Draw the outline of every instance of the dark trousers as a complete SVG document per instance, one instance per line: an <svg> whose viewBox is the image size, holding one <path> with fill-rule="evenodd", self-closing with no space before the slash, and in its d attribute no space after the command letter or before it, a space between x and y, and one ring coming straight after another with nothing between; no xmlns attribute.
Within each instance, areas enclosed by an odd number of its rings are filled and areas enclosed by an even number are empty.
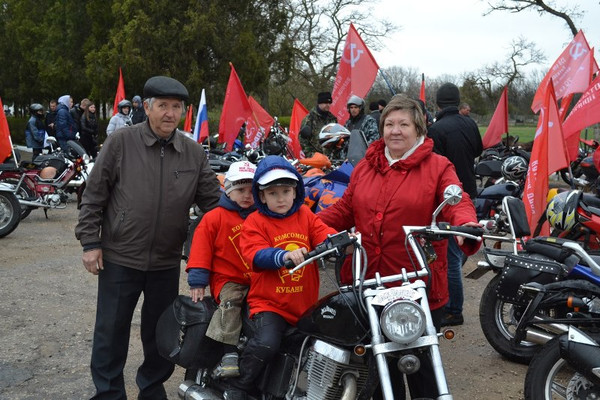
<svg viewBox="0 0 600 400"><path fill-rule="evenodd" d="M247 345L242 354L239 367L240 371L240 377L232 381L232 385L237 388L246 391L252 391L255 387L258 378L267 364L275 357L281 346L282 339L289 325L284 318L277 314L272 312L262 312L255 315L251 321L255 335L249 340Z"/></svg>
<svg viewBox="0 0 600 400"><path fill-rule="evenodd" d="M418 371L413 374L405 376L412 399L423 398L436 398L439 396L436 382L433 372L433 364L428 353L418 356L422 366ZM395 397L395 399L402 400L406 399L405 392L404 377L397 367L397 360L389 357L388 362L388 367ZM441 322L444 312L444 307L435 310L431 310L432 319L437 332L441 330ZM372 399L379 400L383 398L380 387L378 387Z"/></svg>
<svg viewBox="0 0 600 400"><path fill-rule="evenodd" d="M163 384L171 375L174 369L174 365L159 355L156 344L155 331L158 318L167 307L172 304L178 293L180 266L160 271L146 272L120 266L104 260L104 270L100 271L98 279L98 301L91 362L91 373L97 392L93 399L127 399L124 382L123 369L126 362L129 343L132 317L140 295L144 294L141 316L141 338L143 347L144 361L137 371L136 382L139 388L139 399L158 399L162 400L167 398Z"/></svg>

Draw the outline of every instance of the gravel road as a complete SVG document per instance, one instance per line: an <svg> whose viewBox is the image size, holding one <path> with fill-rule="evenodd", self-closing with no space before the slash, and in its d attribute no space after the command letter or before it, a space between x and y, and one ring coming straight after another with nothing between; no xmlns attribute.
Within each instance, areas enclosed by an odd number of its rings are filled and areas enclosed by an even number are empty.
<svg viewBox="0 0 600 400"><path fill-rule="evenodd" d="M39 399L77 400L89 398L94 392L89 370L89 363L96 302L96 277L86 272L81 263L81 249L73 234L77 216L76 206L72 203L62 210L49 210L47 220L42 210L34 210L12 234L0 240L0 400ZM486 341L479 326L478 309L480 296L491 275L489 274L477 281L465 280L465 324L455 329L457 336L453 341L442 340L442 355L450 388L455 399L522 399L524 375L527 367L502 359ZM137 393L134 381L135 371L141 361L141 348L139 338L140 303L134 317L128 362L124 371L129 397L135 398ZM183 370L178 367L166 386L169 399L177 399L177 387L183 377ZM468 261L465 267L465 274L475 268L477 255ZM187 288L182 276L182 294Z"/></svg>

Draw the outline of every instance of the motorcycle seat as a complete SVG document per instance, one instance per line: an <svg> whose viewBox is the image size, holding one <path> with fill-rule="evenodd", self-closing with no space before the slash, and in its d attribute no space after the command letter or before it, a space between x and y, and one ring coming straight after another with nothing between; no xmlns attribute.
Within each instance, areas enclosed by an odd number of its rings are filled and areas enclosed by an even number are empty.
<svg viewBox="0 0 600 400"><path fill-rule="evenodd" d="M600 216L600 198L596 197L596 196L591 194L583 193L582 196L582 201L587 207L586 209L592 213L592 214Z"/></svg>
<svg viewBox="0 0 600 400"><path fill-rule="evenodd" d="M13 172L20 172L21 170L21 168L16 166L12 163L3 163L1 164L0 165L0 171Z"/></svg>

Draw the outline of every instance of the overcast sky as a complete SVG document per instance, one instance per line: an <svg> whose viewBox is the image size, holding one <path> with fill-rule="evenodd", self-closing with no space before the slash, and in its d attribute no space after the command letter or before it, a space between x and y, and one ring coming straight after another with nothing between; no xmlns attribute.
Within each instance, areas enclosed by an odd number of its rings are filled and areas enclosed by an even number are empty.
<svg viewBox="0 0 600 400"><path fill-rule="evenodd" d="M382 0L376 12L394 21L400 28L396 34L384 41L386 48L372 53L382 69L391 66L413 67L430 79L446 73L456 75L469 71L474 71L489 63L507 61L511 40L523 36L534 42L547 58L545 65L536 67L545 70L549 68L573 37L562 19L546 14L541 16L536 12L513 13L496 11L488 16L481 15L487 8L487 2L476 0L420 0L414 1ZM591 47L596 47L596 60L600 59L598 53L600 46L600 3L596 0L556 0L560 3L581 4L587 12L584 18L575 22L577 27L582 29Z"/></svg>

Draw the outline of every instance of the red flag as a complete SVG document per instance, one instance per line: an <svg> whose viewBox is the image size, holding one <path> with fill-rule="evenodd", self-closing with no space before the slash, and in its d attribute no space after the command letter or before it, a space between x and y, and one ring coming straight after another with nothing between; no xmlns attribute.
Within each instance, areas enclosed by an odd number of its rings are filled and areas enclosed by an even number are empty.
<svg viewBox="0 0 600 400"><path fill-rule="evenodd" d="M571 92L571 83L575 78L579 70L580 65L586 60L586 55L590 52L590 48L586 39L581 29L576 36L564 50L552 66L540 84L537 90L531 108L536 114L543 104L545 97L545 91L551 78L554 82L556 99L560 99ZM594 60L592 70L593 74L598 71L598 67Z"/></svg>
<svg viewBox="0 0 600 400"><path fill-rule="evenodd" d="M420 95L419 97L422 102L423 100L424 105L426 105L425 87L425 83L424 74L422 74L422 80L420 90Z"/></svg>
<svg viewBox="0 0 600 400"><path fill-rule="evenodd" d="M379 67L374 58L365 44L352 24L351 23L337 73L332 95L332 104L330 108L330 112L337 117L338 123L343 124L348 118L346 103L352 94L364 98L370 89L376 77Z"/></svg>
<svg viewBox="0 0 600 400"><path fill-rule="evenodd" d="M574 96L574 93L570 93L570 94L566 96L561 100L559 112L561 121L564 121L569 107L572 100Z"/></svg>
<svg viewBox="0 0 600 400"><path fill-rule="evenodd" d="M266 133L265 138L269 133L274 121L273 117L251 96L249 96L248 99L251 108L254 114L255 119L258 121L259 125L263 130Z"/></svg>
<svg viewBox="0 0 600 400"><path fill-rule="evenodd" d="M483 148L489 148L499 143L503 134L508 132L508 110L507 87L505 86L489 125L483 139Z"/></svg>
<svg viewBox="0 0 600 400"><path fill-rule="evenodd" d="M549 87L545 90L546 96L541 112L531 155L523 196L529 225L533 233L538 221L544 212L548 190L548 176L568 165L564 143L562 128L552 80L550 80ZM548 223L545 223L540 235L549 235Z"/></svg>
<svg viewBox="0 0 600 400"><path fill-rule="evenodd" d="M8 158L9 158L12 152L12 147L11 143L10 132L3 105L1 98L0 99L0 163L2 163Z"/></svg>
<svg viewBox="0 0 600 400"><path fill-rule="evenodd" d="M118 112L118 103L124 99L126 98L125 93L124 82L121 68L119 68L119 80L115 97L113 108L113 115L116 115Z"/></svg>
<svg viewBox="0 0 600 400"><path fill-rule="evenodd" d="M598 75L583 94L577 103L573 108L569 114L563 125L563 130L568 149L570 159L574 160L577 155L579 139L581 130L600 121L600 75Z"/></svg>
<svg viewBox="0 0 600 400"><path fill-rule="evenodd" d="M250 105L248 99L233 65L230 62L231 70L229 79L219 125L219 143L226 143L226 150L232 150L233 144L239 133L240 129L245 122L246 124L246 130L244 142L249 144L255 149L264 135L260 133L259 126L255 119Z"/></svg>
<svg viewBox="0 0 600 400"><path fill-rule="evenodd" d="M185 118L184 123L183 131L187 133L191 133L192 129L193 109L191 105L188 105L188 107Z"/></svg>
<svg viewBox="0 0 600 400"><path fill-rule="evenodd" d="M291 115L289 130L290 146L292 150L294 157L297 159L301 158L301 145L299 139L299 132L301 127L301 123L304 118L309 112L302 104L298 99L295 99Z"/></svg>

